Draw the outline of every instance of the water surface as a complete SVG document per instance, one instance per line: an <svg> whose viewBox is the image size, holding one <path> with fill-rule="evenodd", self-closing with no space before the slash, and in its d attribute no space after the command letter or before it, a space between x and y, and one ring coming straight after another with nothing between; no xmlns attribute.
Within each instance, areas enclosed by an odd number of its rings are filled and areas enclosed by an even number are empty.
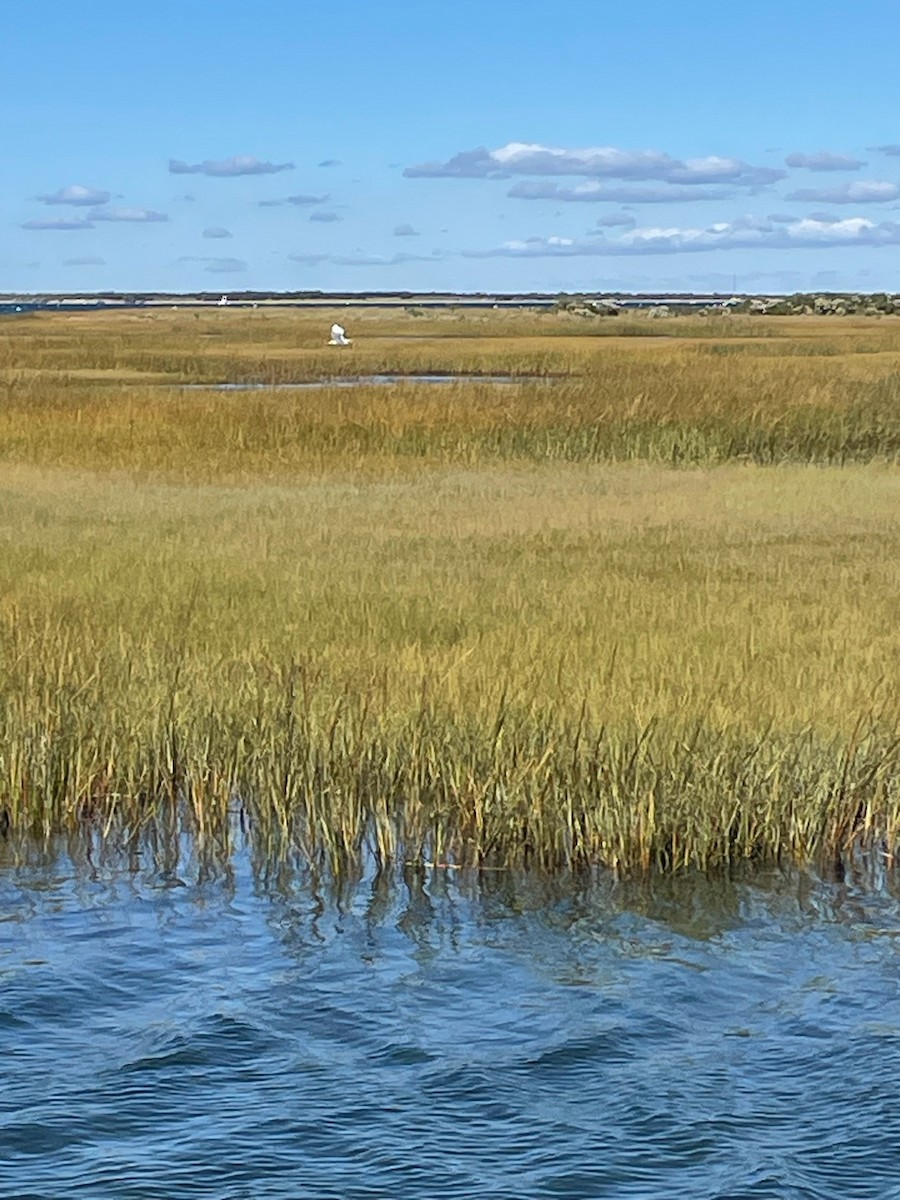
<svg viewBox="0 0 900 1200"><path fill-rule="evenodd" d="M300 390L319 389L327 387L353 387L407 383L433 384L472 383L494 384L519 384L525 382L551 382L564 376L549 374L525 374L426 373L422 374L381 374L330 376L312 380L281 382L243 381L186 384L176 385L185 390L248 391Z"/></svg>
<svg viewBox="0 0 900 1200"><path fill-rule="evenodd" d="M607 877L546 879L496 872L479 877L408 867L389 875L370 872L342 887L326 886L301 870L254 865L246 852L214 868L190 853L164 862L142 853L106 861L53 848L0 849L0 1121L0 1197L30 1198L367 1198L493 1197L835 1198L896 1196L900 1129L900 907L889 889L776 872L747 883L700 879L624 885Z"/></svg>

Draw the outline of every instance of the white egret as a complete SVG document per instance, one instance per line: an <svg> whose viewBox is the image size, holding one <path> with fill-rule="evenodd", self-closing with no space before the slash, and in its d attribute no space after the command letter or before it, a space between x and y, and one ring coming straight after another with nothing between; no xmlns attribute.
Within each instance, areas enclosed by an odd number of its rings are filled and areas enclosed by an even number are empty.
<svg viewBox="0 0 900 1200"><path fill-rule="evenodd" d="M352 340L346 337L345 329L339 324L336 323L331 326L331 338L327 345L348 346L352 344Z"/></svg>

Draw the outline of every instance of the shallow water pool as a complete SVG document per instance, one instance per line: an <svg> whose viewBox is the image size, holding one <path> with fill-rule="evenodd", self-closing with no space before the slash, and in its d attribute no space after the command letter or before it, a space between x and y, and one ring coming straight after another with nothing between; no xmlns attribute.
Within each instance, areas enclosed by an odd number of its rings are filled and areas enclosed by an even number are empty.
<svg viewBox="0 0 900 1200"><path fill-rule="evenodd" d="M249 391L298 390L320 389L328 387L353 387L407 383L437 384L469 383L500 384L518 384L530 382L551 382L564 376L543 375L472 374L384 374L335 376L312 380L292 382L226 382L177 385L187 390Z"/></svg>

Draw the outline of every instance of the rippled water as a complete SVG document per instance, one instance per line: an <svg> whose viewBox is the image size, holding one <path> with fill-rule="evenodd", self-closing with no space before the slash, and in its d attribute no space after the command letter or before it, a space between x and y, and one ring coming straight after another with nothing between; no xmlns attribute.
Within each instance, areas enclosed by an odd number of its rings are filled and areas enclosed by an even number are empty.
<svg viewBox="0 0 900 1200"><path fill-rule="evenodd" d="M793 872L741 883L700 879L625 885L603 877L551 881L499 873L478 878L435 869L366 877L341 889L323 888L301 873L252 871L246 855L211 874L190 860L180 867L72 862L62 851L0 851L0 1115L0 1197L207 1198L661 1197L888 1197L900 1193L900 907L890 893Z"/></svg>

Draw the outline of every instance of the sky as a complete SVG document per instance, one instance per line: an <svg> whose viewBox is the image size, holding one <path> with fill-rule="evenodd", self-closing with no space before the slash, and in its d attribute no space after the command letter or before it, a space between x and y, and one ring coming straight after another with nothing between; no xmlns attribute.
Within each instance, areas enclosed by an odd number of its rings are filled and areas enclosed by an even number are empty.
<svg viewBox="0 0 900 1200"><path fill-rule="evenodd" d="M0 191L0 292L321 290L788 292L802 290L900 291L900 0L679 0L566 0L155 0L133 5L117 0L29 0L7 7L0 51L4 97Z"/></svg>

